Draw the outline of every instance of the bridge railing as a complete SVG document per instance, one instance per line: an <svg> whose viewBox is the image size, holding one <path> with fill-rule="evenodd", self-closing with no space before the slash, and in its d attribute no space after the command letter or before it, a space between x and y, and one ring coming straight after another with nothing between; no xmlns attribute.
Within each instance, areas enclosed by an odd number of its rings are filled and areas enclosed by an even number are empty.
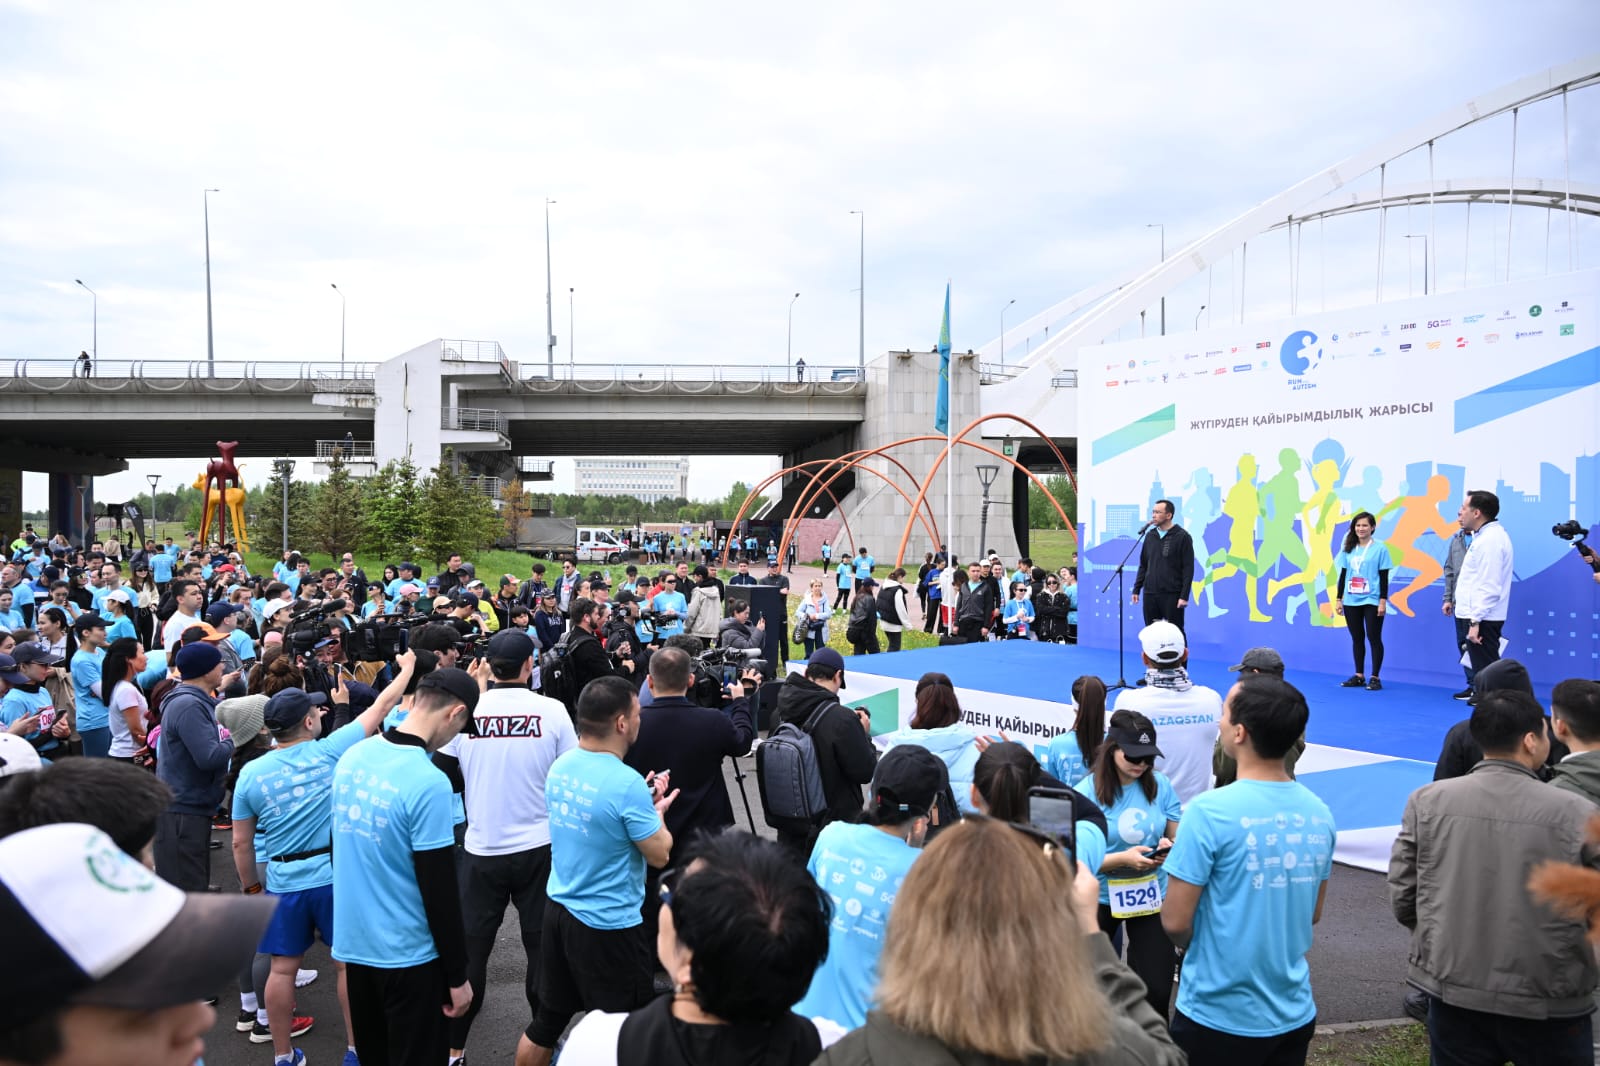
<svg viewBox="0 0 1600 1066"><path fill-rule="evenodd" d="M375 458L374 441L356 441L347 443L343 438L334 440L316 440L315 445L315 459L326 460L337 457L347 462L373 462Z"/></svg>
<svg viewBox="0 0 1600 1066"><path fill-rule="evenodd" d="M545 479L553 477L554 469L554 460L538 459L527 457L520 457L517 466L518 473L522 478Z"/></svg>
<svg viewBox="0 0 1600 1066"><path fill-rule="evenodd" d="M444 407L441 411L441 428L447 430L499 433L503 435L509 433L509 420L504 413L490 408Z"/></svg>
<svg viewBox="0 0 1600 1066"><path fill-rule="evenodd" d="M374 363L323 361L298 362L206 360L91 360L87 367L78 359L0 360L0 390L35 391L114 391L321 392L374 393Z"/></svg>
<svg viewBox="0 0 1600 1066"><path fill-rule="evenodd" d="M1051 378L1050 384L1052 388L1078 388L1078 372L1074 369L1060 371Z"/></svg>
<svg viewBox="0 0 1600 1066"><path fill-rule="evenodd" d="M647 385L652 383L715 384L764 384L776 386L852 390L863 380L857 365L807 364L803 367L779 364L682 363L557 364L552 369L536 362L519 363L519 381L533 390L569 384L580 388L587 385Z"/></svg>

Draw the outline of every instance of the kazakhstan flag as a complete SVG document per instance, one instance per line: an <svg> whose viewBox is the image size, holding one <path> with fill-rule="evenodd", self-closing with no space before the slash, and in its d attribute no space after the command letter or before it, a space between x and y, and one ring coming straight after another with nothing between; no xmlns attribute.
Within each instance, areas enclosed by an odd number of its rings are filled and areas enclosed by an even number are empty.
<svg viewBox="0 0 1600 1066"><path fill-rule="evenodd" d="M950 338L950 285L947 281L943 318L937 348L940 358L939 378L935 414L935 428L939 433L949 433L949 381L951 345Z"/></svg>

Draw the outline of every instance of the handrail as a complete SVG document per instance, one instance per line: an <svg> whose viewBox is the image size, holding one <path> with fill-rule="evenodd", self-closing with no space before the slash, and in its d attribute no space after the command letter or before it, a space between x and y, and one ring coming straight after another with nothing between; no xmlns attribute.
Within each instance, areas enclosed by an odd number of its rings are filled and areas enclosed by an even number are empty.
<svg viewBox="0 0 1600 1066"><path fill-rule="evenodd" d="M827 384L857 384L858 367L854 364L842 365L807 364L802 370L787 364L674 363L596 363L556 365L550 373L542 363L517 364L520 382L527 386L539 387L557 383L589 383L690 382L695 384L735 382L813 386ZM833 380L836 372L841 375L841 380Z"/></svg>
<svg viewBox="0 0 1600 1066"><path fill-rule="evenodd" d="M441 409L441 429L477 432L492 432L504 435L509 433L509 418L503 413L491 408L445 407Z"/></svg>
<svg viewBox="0 0 1600 1066"><path fill-rule="evenodd" d="M1052 388L1078 388L1078 372L1074 369L1067 369L1059 372L1051 379L1050 384Z"/></svg>

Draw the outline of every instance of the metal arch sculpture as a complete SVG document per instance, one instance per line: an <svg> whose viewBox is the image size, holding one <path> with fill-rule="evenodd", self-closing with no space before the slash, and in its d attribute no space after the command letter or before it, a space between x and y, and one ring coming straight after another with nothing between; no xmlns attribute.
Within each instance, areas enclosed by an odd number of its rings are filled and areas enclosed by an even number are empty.
<svg viewBox="0 0 1600 1066"><path fill-rule="evenodd" d="M1048 445L1063 467L1075 491L1077 487L1076 478L1071 466L1049 436L1027 419L1011 413L994 413L976 418L948 441L930 468L922 484L917 500L912 506L914 511L923 503L927 490L939 468L949 456L952 446L958 443L976 448L1003 460L1022 472L1043 491L1076 538L1075 526L1060 505L1036 476L1012 458L976 442L965 440L967 434L986 421L1009 420L1026 426ZM909 519L897 550L895 566L901 565L912 527Z"/></svg>
<svg viewBox="0 0 1600 1066"><path fill-rule="evenodd" d="M811 484L810 495L800 497L795 512L803 514L812 504L820 493L814 487L819 479L828 474L822 486L829 486L853 466L875 457L880 457L895 465L908 479L912 485L920 487L921 483L914 473L902 462L887 451L908 441L895 441L877 448L856 450L830 460L822 460L823 468L810 476ZM935 543L941 542L937 518L930 503L923 508L927 516L923 523ZM780 551L780 557L786 548L790 535L786 532ZM828 473L826 467L838 463L840 468ZM870 467L863 468L881 477L881 473ZM901 493L903 499L910 503L910 498L905 493Z"/></svg>
<svg viewBox="0 0 1600 1066"><path fill-rule="evenodd" d="M818 489L812 489L824 471L808 474L810 495L802 496L796 510L802 514L822 491L827 491L839 509L847 534L849 529L847 520L843 518L843 509L831 488L832 481L849 469L878 453L882 449L875 449L865 453L848 453L841 458L811 460L785 468L769 476L752 488L738 510L731 527L737 529L747 510L762 490L787 473L804 472L808 467L819 466L825 467L844 462ZM886 475L873 468L864 466L860 468L878 477L910 504L912 498ZM783 558L794 531L790 528L785 531L779 546L779 557ZM937 527L923 516L924 525L937 543ZM718 561L719 567L726 567L729 557L729 551L726 545ZM909 470L894 459L895 463L916 483Z"/></svg>

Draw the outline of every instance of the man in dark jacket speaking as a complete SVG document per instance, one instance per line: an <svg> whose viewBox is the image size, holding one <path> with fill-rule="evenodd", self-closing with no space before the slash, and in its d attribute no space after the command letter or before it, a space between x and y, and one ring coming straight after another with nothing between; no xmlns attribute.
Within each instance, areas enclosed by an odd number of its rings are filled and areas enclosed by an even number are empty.
<svg viewBox="0 0 1600 1066"><path fill-rule="evenodd" d="M858 821L863 809L863 786L872 780L878 755L870 737L870 718L865 710L848 710L839 703L838 694L844 683L844 661L839 652L827 647L817 650L808 661L804 675L791 674L781 688L776 705L776 721L802 727L815 711L823 708L811 732L827 810L820 823L804 838L780 832L779 838L808 854L817 832L830 821Z"/></svg>
<svg viewBox="0 0 1600 1066"><path fill-rule="evenodd" d="M1185 609L1189 600L1191 583L1194 578L1194 553L1192 539L1186 530L1174 523L1175 510L1172 501L1163 499L1154 503L1133 588L1132 604L1140 604L1142 594L1145 625L1165 619L1183 630Z"/></svg>

